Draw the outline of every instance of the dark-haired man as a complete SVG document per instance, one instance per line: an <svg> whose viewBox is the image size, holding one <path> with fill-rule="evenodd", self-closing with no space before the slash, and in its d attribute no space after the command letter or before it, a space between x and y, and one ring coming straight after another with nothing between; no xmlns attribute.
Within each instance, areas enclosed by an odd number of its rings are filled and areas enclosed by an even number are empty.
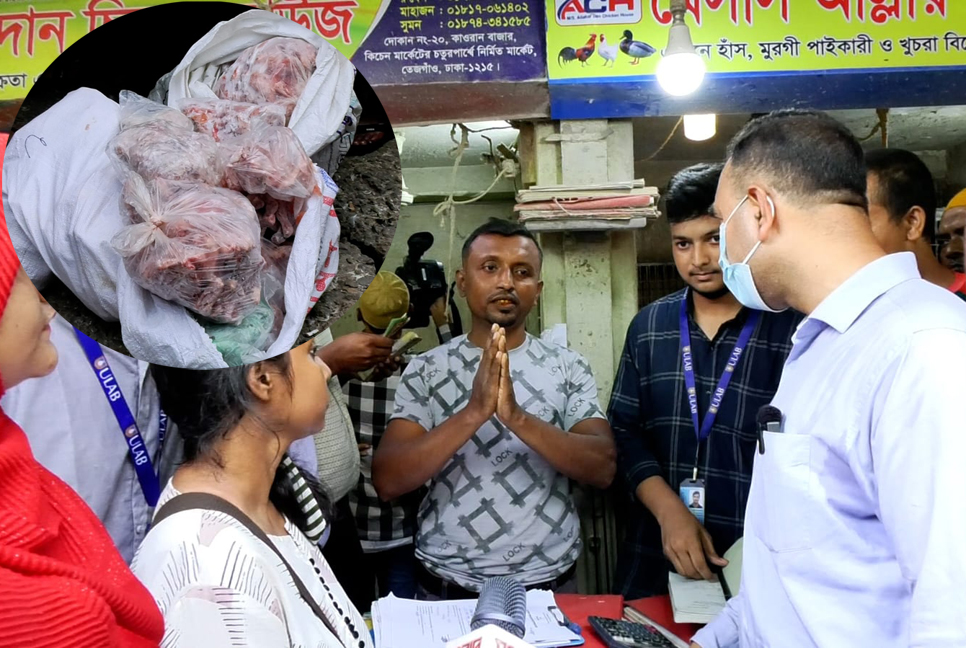
<svg viewBox="0 0 966 648"><path fill-rule="evenodd" d="M689 287L645 307L629 327L608 414L619 450L619 467L634 501L628 512L626 535L619 551L614 588L626 597L638 598L667 592L669 569L691 578L712 578L711 566L725 564L717 552L725 552L742 534L742 525L756 443L756 413L774 395L799 317L791 313L763 315L741 306L724 285L718 263L720 220L710 215L722 165L699 164L681 171L670 182L665 196L675 265ZM700 517L692 504L703 501Z"/></svg>
<svg viewBox="0 0 966 648"><path fill-rule="evenodd" d="M945 209L939 224L939 233L948 239L941 253L941 260L945 266L955 270L964 286L957 292L966 299L966 281L964 263L964 234L966 234L966 189L960 191L950 200Z"/></svg>
<svg viewBox="0 0 966 648"><path fill-rule="evenodd" d="M373 480L380 497L389 501L430 482L429 491L419 510L415 552L422 566L419 578L420 595L426 598L473 598L487 577L511 575L528 587L574 591L574 564L580 552L579 522L570 491L569 479L603 488L611 483L615 470L615 451L610 429L599 406L595 381L588 363L579 354L527 334L523 323L541 293L542 253L529 231L513 223L493 220L474 231L465 242L456 283L472 314L472 331L412 360L406 369L396 390L395 411L373 461Z"/></svg>
<svg viewBox="0 0 966 648"><path fill-rule="evenodd" d="M929 282L957 293L966 300L966 290L962 275L944 266L933 251L931 242L935 239L937 198L932 174L920 158L910 151L899 149L879 149L865 153L868 176L867 190L870 220L875 237L887 253L911 252L915 255L921 276Z"/></svg>
<svg viewBox="0 0 966 648"><path fill-rule="evenodd" d="M396 360L405 364L407 357L395 357L378 368L367 381L355 376L348 380L343 386L359 449L361 468L357 487L348 494L359 537L367 561L374 572L379 596L395 595L400 598L414 598L416 593L414 543L417 508L424 492L420 489L392 502L381 501L374 489L372 479L372 454L379 446L394 408L394 396L402 371ZM410 294L406 283L394 273L380 271L360 298L357 313L367 333L382 335L394 319L407 315L410 311ZM445 301L442 297L431 309L440 343L446 344L451 338L445 315ZM391 338L397 339L403 334L400 328Z"/></svg>
<svg viewBox="0 0 966 648"><path fill-rule="evenodd" d="M725 285L747 306L772 309L793 308L808 315L797 331L773 404L783 415L779 431L763 432L764 454L757 454L746 513L740 590L719 617L694 637L702 648L725 646L839 647L868 645L883 648L966 646L966 600L960 588L966 579L966 507L948 502L947 493L962 491L962 458L966 453L962 411L962 369L966 364L966 305L949 292L922 279L912 253L885 255L868 225L864 151L848 129L823 113L782 110L748 123L730 144L715 200L715 212L723 217L720 246Z"/></svg>

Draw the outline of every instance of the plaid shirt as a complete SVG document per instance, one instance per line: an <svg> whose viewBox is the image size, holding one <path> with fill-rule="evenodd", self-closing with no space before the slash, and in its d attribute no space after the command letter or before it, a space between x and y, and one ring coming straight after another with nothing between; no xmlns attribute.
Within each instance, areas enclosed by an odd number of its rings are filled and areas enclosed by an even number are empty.
<svg viewBox="0 0 966 648"><path fill-rule="evenodd" d="M394 410L395 393L405 367L404 363L395 373L379 382L364 382L354 379L344 383L343 388L358 443L370 445L369 453L361 456L358 486L349 495L351 508L356 521L359 537L365 548L373 548L373 545L384 544L387 548L401 544L406 540L414 537L416 529L416 512L426 490L422 489L406 495L392 502L384 502L379 498L372 482L371 469L373 455L386 429ZM452 337L449 326L444 324L436 329L441 344L447 343Z"/></svg>
<svg viewBox="0 0 966 648"><path fill-rule="evenodd" d="M639 597L666 592L669 562L664 558L660 526L652 515L633 495L642 481L659 474L676 493L681 482L692 477L697 441L686 393L680 343L679 316L684 289L648 305L633 320L628 331L609 408L609 416L618 449L618 465L634 503L628 507L626 535L619 554L615 588L626 596ZM803 316L793 312L763 313L738 364L722 402L709 436L702 445L699 461L699 479L705 480L705 525L720 556L743 534L743 521L757 441L756 417L759 407L769 404L779 385L783 364L791 348L791 337ZM700 421L706 414L710 400L750 311L743 309L736 318L723 324L713 340L709 340L693 319L693 306L689 303L689 321Z"/></svg>

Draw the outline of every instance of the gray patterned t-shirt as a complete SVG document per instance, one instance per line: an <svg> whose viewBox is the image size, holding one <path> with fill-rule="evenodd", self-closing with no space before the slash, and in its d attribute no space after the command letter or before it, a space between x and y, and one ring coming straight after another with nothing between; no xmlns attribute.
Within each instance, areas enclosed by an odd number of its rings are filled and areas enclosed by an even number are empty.
<svg viewBox="0 0 966 648"><path fill-rule="evenodd" d="M477 590L487 577L512 575L527 585L548 581L566 572L580 554L579 520L571 497L569 480L493 417L450 459L430 483L430 490L419 509L416 554L430 572L468 589ZM589 363L577 353L528 335L523 345L509 352L511 373L517 404L528 413L567 431L582 420L605 417L598 404L597 388ZM416 358L407 366L396 392L393 418L407 419L431 431L468 405L482 350L463 335Z"/></svg>

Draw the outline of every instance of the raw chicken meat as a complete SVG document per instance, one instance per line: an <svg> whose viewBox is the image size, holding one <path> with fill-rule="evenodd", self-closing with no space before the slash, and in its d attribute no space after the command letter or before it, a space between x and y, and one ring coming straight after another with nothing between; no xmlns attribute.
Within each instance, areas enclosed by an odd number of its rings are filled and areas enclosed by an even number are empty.
<svg viewBox="0 0 966 648"><path fill-rule="evenodd" d="M290 128L275 126L262 126L245 135L223 141L226 166L224 177L224 187L250 194L267 194L280 200L291 200L297 198L307 198L317 192L318 182L314 165L306 153L294 132Z"/></svg>
<svg viewBox="0 0 966 648"><path fill-rule="evenodd" d="M122 176L132 171L147 180L162 178L169 180L191 182L202 182L218 186L222 180L223 170L222 156L217 144L211 136L194 132L191 120L177 110L146 99L128 91L122 91L119 122L121 130L111 141L108 152Z"/></svg>
<svg viewBox="0 0 966 648"><path fill-rule="evenodd" d="M281 284L284 285L284 280L286 275L287 267L292 251L292 244L287 245L283 244L277 245L267 241L263 241L261 251L265 266L264 273L271 275Z"/></svg>
<svg viewBox="0 0 966 648"><path fill-rule="evenodd" d="M259 224L263 231L263 235L273 243L279 245L292 238L299 221L304 214L306 202L304 199L296 199L288 201L281 201L269 195L249 195L248 197L256 211L258 215Z"/></svg>
<svg viewBox="0 0 966 648"><path fill-rule="evenodd" d="M155 102L128 90L122 90L119 94L119 104L121 108L119 118L119 130L124 130L150 123L165 122L179 130L192 131L192 122L177 110L160 103Z"/></svg>
<svg viewBox="0 0 966 648"><path fill-rule="evenodd" d="M196 99L186 99L178 107L193 123L196 131L209 134L218 142L224 137L242 135L262 125L277 126L286 126L286 111L283 106L276 104L267 104L261 105L217 99L202 100Z"/></svg>
<svg viewBox="0 0 966 648"><path fill-rule="evenodd" d="M163 180L148 183L133 175L124 196L128 205L140 215L142 222L124 228L112 239L112 245L124 259L125 268L138 284L162 298L170 300L216 322L236 324L259 305L263 262L257 219L250 202L238 193L204 185L168 182Z"/></svg>
<svg viewBox="0 0 966 648"><path fill-rule="evenodd" d="M147 180L161 179L190 182L201 182L215 186L221 183L223 165L217 144L209 135L176 129L166 122L160 121L122 130L111 142L111 150L118 160L130 169Z"/></svg>
<svg viewBox="0 0 966 648"><path fill-rule="evenodd" d="M290 118L295 106L316 66L317 48L302 39L275 37L262 42L244 51L217 81L215 88L216 95L222 99L259 104L270 103L280 103L286 108L286 119Z"/></svg>
<svg viewBox="0 0 966 648"><path fill-rule="evenodd" d="M125 176L127 171L132 171L147 180L160 179L190 182L201 182L216 185L222 181L223 165L217 142L210 136L194 132L191 120L176 110L149 101L127 92L127 103L122 104L120 121L121 131L110 141L107 154L115 161L115 165Z"/></svg>

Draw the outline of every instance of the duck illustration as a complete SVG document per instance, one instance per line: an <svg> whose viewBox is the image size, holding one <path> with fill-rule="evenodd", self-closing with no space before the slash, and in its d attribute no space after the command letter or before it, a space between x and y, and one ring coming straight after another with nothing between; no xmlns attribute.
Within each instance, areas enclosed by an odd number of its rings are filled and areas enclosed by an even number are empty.
<svg viewBox="0 0 966 648"><path fill-rule="evenodd" d="M640 59L648 57L654 54L656 50L653 46L641 41L633 40L633 33L629 30L624 30L623 37L619 45L621 51L634 59L631 65L637 65Z"/></svg>

